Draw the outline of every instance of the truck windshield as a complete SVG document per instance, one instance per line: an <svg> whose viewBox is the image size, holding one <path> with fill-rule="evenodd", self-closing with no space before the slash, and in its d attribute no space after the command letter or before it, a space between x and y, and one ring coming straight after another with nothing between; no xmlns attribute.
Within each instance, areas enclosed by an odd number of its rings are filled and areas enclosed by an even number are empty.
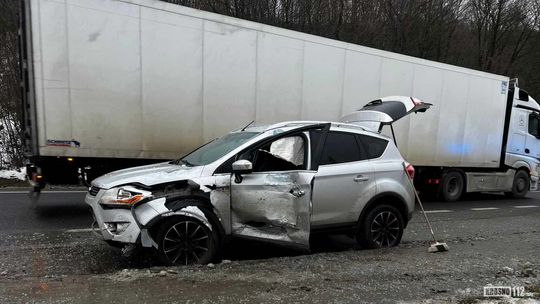
<svg viewBox="0 0 540 304"><path fill-rule="evenodd" d="M250 139L259 134L256 132L240 132L236 133L231 133L223 137L219 138L204 145L195 150L182 158L172 162L173 164L191 166L203 166L211 163L221 158Z"/></svg>

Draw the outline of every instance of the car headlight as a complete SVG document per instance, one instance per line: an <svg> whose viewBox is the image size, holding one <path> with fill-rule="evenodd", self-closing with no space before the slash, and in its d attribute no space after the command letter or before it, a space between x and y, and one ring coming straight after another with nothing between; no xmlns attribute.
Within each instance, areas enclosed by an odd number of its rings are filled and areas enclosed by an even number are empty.
<svg viewBox="0 0 540 304"><path fill-rule="evenodd" d="M110 206L131 206L147 198L152 196L151 192L138 189L131 186L126 186L124 187L113 188L106 191L103 195L100 200L100 204Z"/></svg>

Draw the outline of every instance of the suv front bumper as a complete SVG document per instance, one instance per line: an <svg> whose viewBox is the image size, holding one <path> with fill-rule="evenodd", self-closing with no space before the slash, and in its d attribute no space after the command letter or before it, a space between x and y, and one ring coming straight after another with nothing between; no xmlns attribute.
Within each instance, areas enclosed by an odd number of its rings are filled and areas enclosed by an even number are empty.
<svg viewBox="0 0 540 304"><path fill-rule="evenodd" d="M130 244L138 243L141 231L137 222L133 216L131 209L105 209L99 202L105 190L100 190L95 197L87 193L84 201L91 207L95 221L96 231L97 229L105 241L116 242ZM123 229L118 229L119 226Z"/></svg>

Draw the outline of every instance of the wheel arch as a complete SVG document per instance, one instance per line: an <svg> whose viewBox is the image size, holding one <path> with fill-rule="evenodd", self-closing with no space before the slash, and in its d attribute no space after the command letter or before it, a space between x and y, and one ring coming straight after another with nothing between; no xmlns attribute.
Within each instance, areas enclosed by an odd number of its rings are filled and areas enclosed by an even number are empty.
<svg viewBox="0 0 540 304"><path fill-rule="evenodd" d="M146 227L154 239L160 226L169 219L177 217L190 217L200 221L207 226L210 225L210 229L216 229L219 237L218 242L220 246L225 238L225 230L221 221L216 212L215 208L211 203L209 199L201 195L185 195L187 196L175 197L166 201L165 206L170 209L169 213L162 214L156 217L146 224ZM186 210L187 207L196 207L204 215L197 214L197 211L193 210Z"/></svg>
<svg viewBox="0 0 540 304"><path fill-rule="evenodd" d="M396 193L392 192L384 192L378 194L371 199L370 199L361 212L358 219L358 227L360 225L370 210L379 205L383 205L384 204L394 206L402 215L404 222L404 228L406 228L408 224L410 217L410 211L404 198L400 195Z"/></svg>
<svg viewBox="0 0 540 304"><path fill-rule="evenodd" d="M463 179L464 183L465 186L467 182L467 179L466 174L464 170L460 168L446 168L442 171L441 175L441 179L443 179L445 175L446 175L452 172L455 172L461 175Z"/></svg>
<svg viewBox="0 0 540 304"><path fill-rule="evenodd" d="M516 169L516 172L520 170L525 170L529 175L529 173L531 170L531 165L527 162L523 160L519 160L515 162L509 167Z"/></svg>
<svg viewBox="0 0 540 304"><path fill-rule="evenodd" d="M517 173L517 172L521 171L525 171L530 177L530 172L531 172L530 168L527 166L522 164L521 166L516 169L516 175Z"/></svg>

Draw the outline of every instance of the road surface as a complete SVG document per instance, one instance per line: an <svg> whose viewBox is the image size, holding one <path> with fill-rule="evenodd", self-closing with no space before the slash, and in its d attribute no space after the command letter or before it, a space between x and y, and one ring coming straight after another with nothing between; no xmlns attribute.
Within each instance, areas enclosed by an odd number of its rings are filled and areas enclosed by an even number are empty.
<svg viewBox="0 0 540 304"><path fill-rule="evenodd" d="M129 259L122 257L120 251L105 244L88 230L93 218L83 201L85 192L62 192L44 193L38 204L33 204L24 192L0 192L0 303L84 303L127 302L260 303L365 303L423 302L476 303L492 299L483 297L483 287L489 284L523 288L522 298L512 299L533 303L540 300L540 193L531 193L527 199L513 200L497 194L474 195L456 203L426 202L425 206L438 237L449 244L450 252L430 255L426 251L430 238L421 215L418 211L404 234L400 247L382 250L362 250L347 236L320 236L313 239L312 254L307 254L269 245L237 240L226 248L225 262L217 265L164 268L153 261L151 252L141 252Z"/></svg>

